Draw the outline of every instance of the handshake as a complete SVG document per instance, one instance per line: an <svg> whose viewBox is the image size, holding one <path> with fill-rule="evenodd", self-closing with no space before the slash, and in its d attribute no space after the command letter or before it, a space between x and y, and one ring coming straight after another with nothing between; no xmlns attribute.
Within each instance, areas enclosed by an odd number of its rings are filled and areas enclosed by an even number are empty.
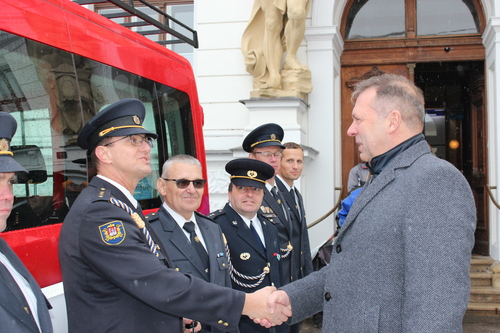
<svg viewBox="0 0 500 333"><path fill-rule="evenodd" d="M288 320L288 318L292 316L292 312L290 300L287 294L282 290L278 290L274 287L266 287L252 293L246 294L245 303L243 309L242 314L248 316L256 323L268 328L273 326L280 325Z"/></svg>

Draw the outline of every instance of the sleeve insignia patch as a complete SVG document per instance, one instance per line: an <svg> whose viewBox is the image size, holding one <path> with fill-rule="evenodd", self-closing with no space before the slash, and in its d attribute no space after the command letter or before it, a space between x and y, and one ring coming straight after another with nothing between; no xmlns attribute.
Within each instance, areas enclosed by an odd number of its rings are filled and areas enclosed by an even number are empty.
<svg viewBox="0 0 500 333"><path fill-rule="evenodd" d="M126 232L122 221L113 221L99 226L101 237L104 243L108 245L117 245L121 243L126 237Z"/></svg>

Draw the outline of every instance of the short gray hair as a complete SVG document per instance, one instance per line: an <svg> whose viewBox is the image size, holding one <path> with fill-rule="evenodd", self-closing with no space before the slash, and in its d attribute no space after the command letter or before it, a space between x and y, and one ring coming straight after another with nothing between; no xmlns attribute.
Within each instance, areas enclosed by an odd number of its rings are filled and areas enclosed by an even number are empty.
<svg viewBox="0 0 500 333"><path fill-rule="evenodd" d="M181 155L176 155L171 157L163 164L162 171L162 177L167 177L168 171L173 164L177 162L178 163L182 163L192 165L198 165L201 169L201 164L199 160L192 156L188 155L180 154Z"/></svg>

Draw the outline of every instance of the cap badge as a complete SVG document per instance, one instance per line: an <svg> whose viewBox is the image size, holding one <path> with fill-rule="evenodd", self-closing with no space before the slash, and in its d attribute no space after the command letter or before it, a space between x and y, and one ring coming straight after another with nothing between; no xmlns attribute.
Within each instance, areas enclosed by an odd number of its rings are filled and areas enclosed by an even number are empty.
<svg viewBox="0 0 500 333"><path fill-rule="evenodd" d="M276 140L276 135L275 134L271 134L270 137L272 140Z"/></svg>
<svg viewBox="0 0 500 333"><path fill-rule="evenodd" d="M247 176L251 178L253 178L257 177L258 173L257 172L253 170L249 170L247 173Z"/></svg>
<svg viewBox="0 0 500 333"><path fill-rule="evenodd" d="M7 139L3 138L4 139L0 139L0 151L6 151L4 152L10 151L10 147L9 142Z"/></svg>
<svg viewBox="0 0 500 333"><path fill-rule="evenodd" d="M140 123L140 118L137 116L135 115L132 117L135 124L139 125Z"/></svg>

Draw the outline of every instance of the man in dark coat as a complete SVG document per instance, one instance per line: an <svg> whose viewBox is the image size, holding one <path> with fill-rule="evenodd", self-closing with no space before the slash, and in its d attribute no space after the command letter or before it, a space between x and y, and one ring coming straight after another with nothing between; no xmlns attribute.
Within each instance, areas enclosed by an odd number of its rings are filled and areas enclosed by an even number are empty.
<svg viewBox="0 0 500 333"><path fill-rule="evenodd" d="M143 126L145 107L138 99L124 99L109 106L97 114L85 125L78 137L78 145L88 151L96 168L97 174L75 201L62 226L59 243L59 255L63 277L68 319L69 331L73 333L84 332L183 332L183 317L192 319L229 331L235 331L241 314L259 318L268 316L266 307L262 305L261 298L273 289L259 290L257 294L248 294L215 285L175 270L161 241L144 217L137 201L132 194L139 181L151 173L150 154L156 134L147 131Z"/></svg>
<svg viewBox="0 0 500 333"><path fill-rule="evenodd" d="M280 125L273 123L268 123L257 127L246 136L243 142L242 146L245 151L249 152L249 158L258 160L266 163L272 166L274 170L273 176L267 180L261 210L264 216L268 218L271 222L274 222L278 230L280 242L280 268L281 284L284 285L305 276L304 271L308 271L308 268L304 269L307 264L310 260L310 253L307 254L301 251L303 244L301 234L302 226L300 226L301 230L297 230L299 223L294 223L290 206L282 195L277 185L276 178L281 166L282 150L286 147L281 143L284 136L284 130ZM291 332L296 333L300 332L300 324L296 324L291 327ZM302 233L307 238L307 234Z"/></svg>
<svg viewBox="0 0 500 333"><path fill-rule="evenodd" d="M353 122L346 133L356 139L361 159L369 164L371 176L354 202L334 243L330 264L322 269L272 294L269 301L271 308L276 304L291 304L293 312L292 322L301 320L319 311L323 311L323 332L430 332L461 332L463 316L467 308L470 288L470 261L476 221L476 210L470 185L456 167L432 154L422 132L424 125L424 98L421 90L403 76L386 74L373 77L358 84L353 93L354 107L352 111Z"/></svg>
<svg viewBox="0 0 500 333"><path fill-rule="evenodd" d="M200 162L194 157L187 155L177 155L170 158L164 163L161 176L157 182L157 188L164 201L158 212L150 214L146 217L151 225L162 241L175 269L183 273L187 273L211 283L231 288L231 282L228 270L229 266L221 228L211 220L196 211L200 206L206 181L202 176L202 170ZM226 332L217 328L203 325L201 333L212 332Z"/></svg>
<svg viewBox="0 0 500 333"><path fill-rule="evenodd" d="M221 228L227 241L230 254L230 272L234 289L250 292L269 286L280 287L279 264L279 245L278 232L274 224L264 217L259 211L264 194L266 180L274 174L274 169L266 163L252 159L243 158L233 160L227 163L226 170L231 176L228 194L229 201L224 208L209 215ZM269 330L255 323L247 317L242 317L239 326L241 332L269 332ZM276 332L289 332L289 327L286 323L276 328Z"/></svg>
<svg viewBox="0 0 500 333"><path fill-rule="evenodd" d="M296 143L292 142L284 143L285 148L282 152L279 174L275 176L275 181L282 196L287 204L292 222L292 245L296 246L297 251L292 251L292 259L298 268L294 273L294 280L305 277L313 271L309 237L308 233L304 203L302 195L295 185L295 181L301 176L304 163L304 152L302 147Z"/></svg>
<svg viewBox="0 0 500 333"><path fill-rule="evenodd" d="M33 333L47 333L52 332L52 324L48 310L50 306L37 283L26 267L2 238L0 238L0 332ZM26 173L27 171L13 159L13 154L10 149L10 142L17 129L17 123L13 116L5 112L0 112L0 232L5 231L7 219L12 209L14 198L11 185L15 182L16 173Z"/></svg>

